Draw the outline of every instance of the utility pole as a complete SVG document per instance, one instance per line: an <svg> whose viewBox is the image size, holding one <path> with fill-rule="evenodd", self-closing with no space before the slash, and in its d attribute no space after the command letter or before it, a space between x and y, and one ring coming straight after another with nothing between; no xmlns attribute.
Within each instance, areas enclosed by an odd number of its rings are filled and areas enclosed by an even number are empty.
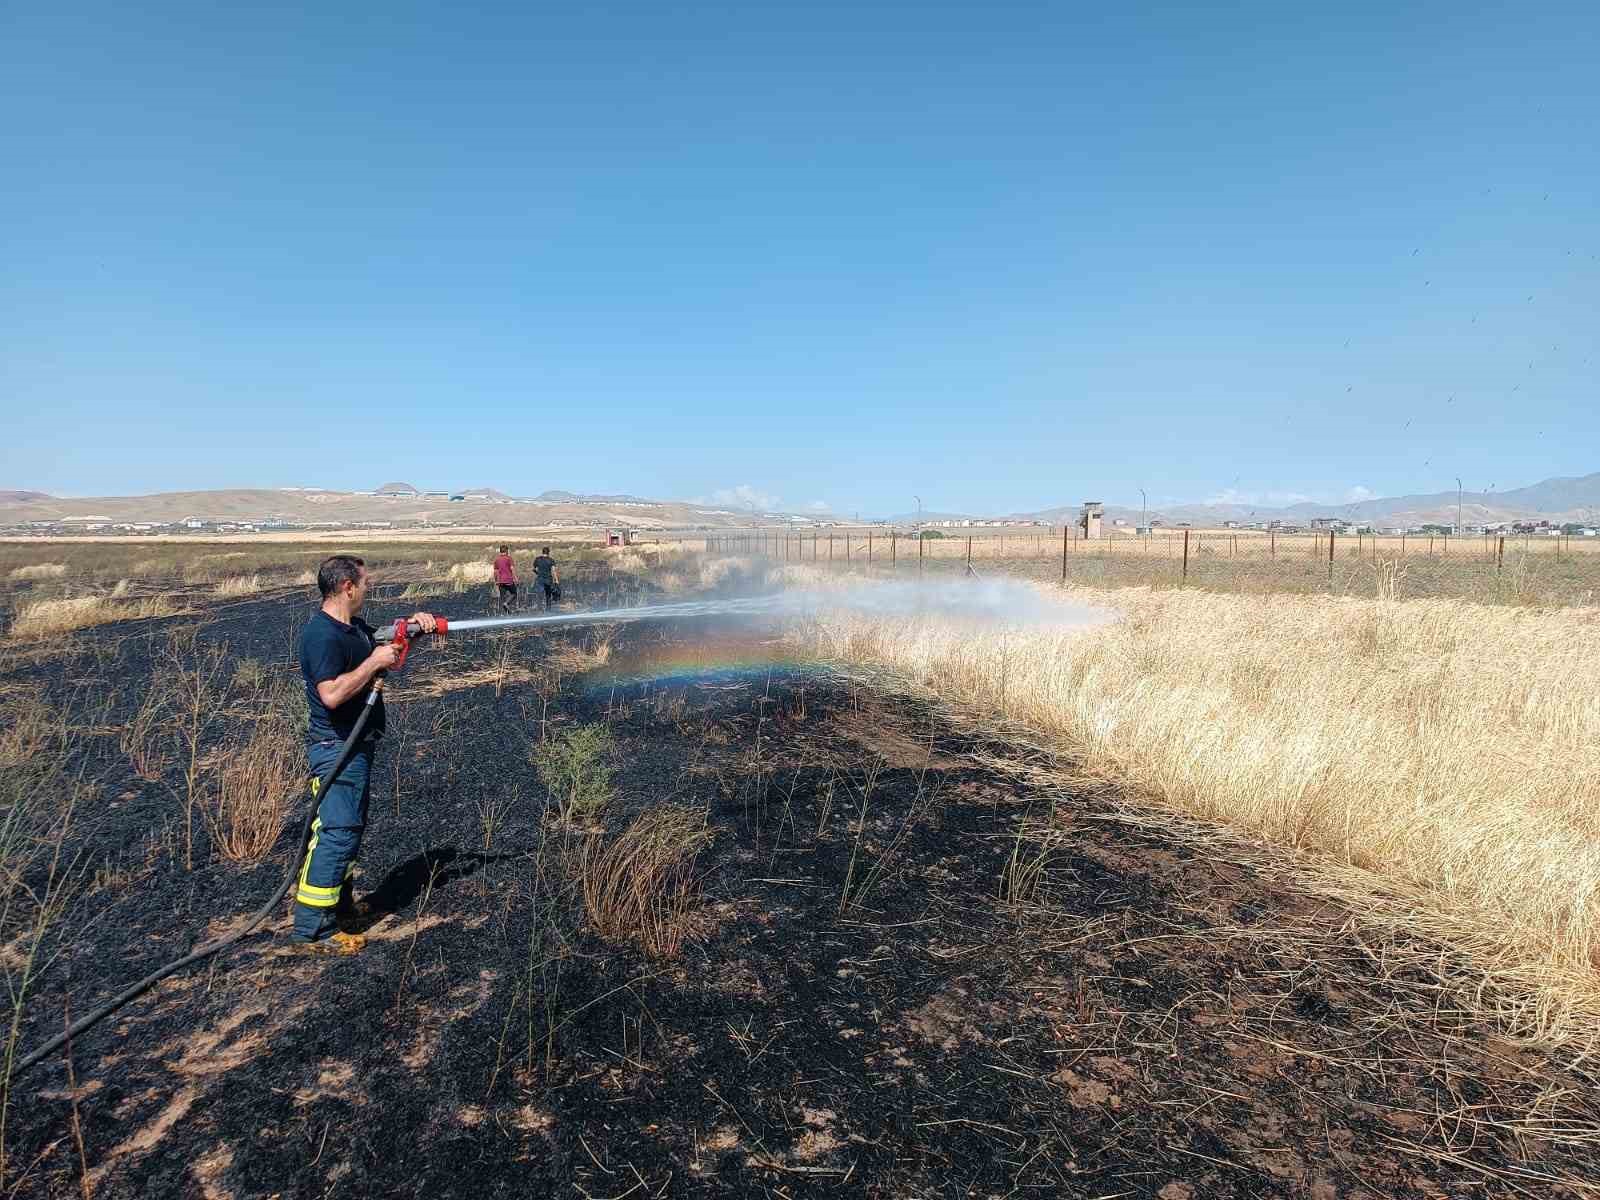
<svg viewBox="0 0 1600 1200"><path fill-rule="evenodd" d="M1147 530L1149 526L1148 517L1148 508L1147 497L1145 489L1141 487L1139 489L1141 493L1142 503L1142 509L1141 526Z"/></svg>
<svg viewBox="0 0 1600 1200"><path fill-rule="evenodd" d="M1463 488L1461 479L1457 476L1458 490L1458 518L1455 532L1458 537L1462 535L1463 531L1462 518L1462 494Z"/></svg>

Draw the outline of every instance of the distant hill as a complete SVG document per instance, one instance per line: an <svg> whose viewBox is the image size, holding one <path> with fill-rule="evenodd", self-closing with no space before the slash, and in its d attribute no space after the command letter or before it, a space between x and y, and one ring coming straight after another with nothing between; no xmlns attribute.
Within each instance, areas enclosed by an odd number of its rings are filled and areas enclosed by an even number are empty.
<svg viewBox="0 0 1600 1200"><path fill-rule="evenodd" d="M925 523L930 522L954 520L983 519L977 515L970 513L931 511L924 511L919 515L916 511L891 516L885 519L897 525L914 525L919 519Z"/></svg>
<svg viewBox="0 0 1600 1200"><path fill-rule="evenodd" d="M274 521L327 528L378 523L530 528L631 526L641 529L748 524L747 514L708 515L703 506L630 497L590 497L568 492L548 492L536 502L514 500L497 489L455 490L449 494L483 496L488 498L456 501L421 494L407 484L391 483L378 490L403 491L407 494L389 497L312 488L242 489L161 493L151 495L62 499L25 491L0 492L0 525L92 519L109 523L173 523L194 519L214 523L261 523Z"/></svg>
<svg viewBox="0 0 1600 1200"><path fill-rule="evenodd" d="M375 490L379 492L400 492L419 493L419 489L409 483L397 482L389 482L381 485Z"/></svg>
<svg viewBox="0 0 1600 1200"><path fill-rule="evenodd" d="M648 504L657 503L644 498L627 494L581 494L558 490L546 490L534 499L544 502L578 503L591 504L595 503L632 504Z"/></svg>
<svg viewBox="0 0 1600 1200"><path fill-rule="evenodd" d="M1272 519L1303 525L1316 518L1331 517L1377 525L1413 525L1427 523L1455 523L1458 495L1453 491L1371 499L1345 504L1302 503L1281 507L1233 504L1196 504L1150 507L1149 515L1169 523L1186 521L1199 526L1233 520L1247 523ZM1480 492L1464 491L1460 496L1462 520L1468 525L1493 524L1523 520L1600 522L1600 472L1580 477L1553 478L1520 488ZM1075 519L1082 506L1074 503L1017 515L1057 523ZM1136 522L1142 514L1138 507L1107 505L1106 518Z"/></svg>
<svg viewBox="0 0 1600 1200"><path fill-rule="evenodd" d="M1384 527L1456 522L1458 495L1453 491L1370 499L1346 504L1299 503L1287 506L1253 505L1233 503L1160 505L1149 507L1147 516L1169 524L1187 522L1199 527L1217 526L1227 521L1246 523L1274 520L1303 525L1316 518L1331 517ZM1579 477L1552 478L1531 485L1500 491L1464 491L1460 497L1462 521L1469 525L1495 524L1527 520L1600 523L1600 472ZM1006 519L1037 520L1052 524L1075 521L1082 510L1080 501L1026 512L987 513L923 511L923 521ZM1139 506L1106 504L1105 519L1136 525L1146 513ZM905 526L918 520L916 512L902 512L886 519Z"/></svg>

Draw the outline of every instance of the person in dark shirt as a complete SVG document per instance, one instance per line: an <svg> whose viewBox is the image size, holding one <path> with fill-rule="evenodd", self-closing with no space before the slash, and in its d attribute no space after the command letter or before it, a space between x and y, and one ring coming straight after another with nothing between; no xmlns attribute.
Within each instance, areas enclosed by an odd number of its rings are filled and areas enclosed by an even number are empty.
<svg viewBox="0 0 1600 1200"><path fill-rule="evenodd" d="M355 726L379 673L392 668L400 657L399 646L375 643L375 630L358 616L370 586L363 559L337 554L322 562L317 577L323 603L301 631L298 648L308 707L307 752L314 783L332 765ZM381 688L359 745L326 793L317 797L318 810L297 882L292 939L305 949L355 954L365 943L359 930L366 914L354 903L351 878L366 821L373 750L386 725ZM421 611L410 618L427 633L437 626L433 615Z"/></svg>
<svg viewBox="0 0 1600 1200"><path fill-rule="evenodd" d="M550 557L550 546L545 546L533 563L535 574L543 592L544 606L547 610L560 598L559 581L555 560Z"/></svg>

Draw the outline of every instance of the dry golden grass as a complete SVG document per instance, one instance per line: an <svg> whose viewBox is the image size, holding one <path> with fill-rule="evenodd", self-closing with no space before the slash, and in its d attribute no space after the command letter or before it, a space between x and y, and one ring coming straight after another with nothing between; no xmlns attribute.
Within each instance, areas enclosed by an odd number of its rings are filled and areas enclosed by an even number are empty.
<svg viewBox="0 0 1600 1200"><path fill-rule="evenodd" d="M856 582L857 576L843 576L804 564L786 564L769 568L764 577L768 586L780 586L788 588L812 588L828 586L844 586Z"/></svg>
<svg viewBox="0 0 1600 1200"><path fill-rule="evenodd" d="M165 595L134 601L120 601L101 596L89 596L80 598L34 601L19 606L11 631L12 636L21 639L41 639L93 626L127 620L135 620L180 615L184 610L177 607Z"/></svg>
<svg viewBox="0 0 1600 1200"><path fill-rule="evenodd" d="M11 769L29 762L37 755L59 744L65 737L66 732L61 718L41 700L33 696L25 696L0 702L0 769Z"/></svg>
<svg viewBox="0 0 1600 1200"><path fill-rule="evenodd" d="M230 748L220 772L220 782L213 805L206 810L206 821L218 854L230 861L255 863L267 857L283 826L288 812L304 785L303 760L298 740L285 722L268 721L258 725L248 740Z"/></svg>
<svg viewBox="0 0 1600 1200"><path fill-rule="evenodd" d="M663 959L676 958L689 932L689 920L698 884L696 865L700 852L711 840L704 810L668 804L645 811L614 839L592 838L585 847L580 862L581 888L586 911L598 934L609 939L635 941L651 956Z"/></svg>
<svg viewBox="0 0 1600 1200"><path fill-rule="evenodd" d="M766 569L766 561L749 556L726 556L706 559L699 566L699 584L702 589L710 590L730 582L742 582L747 578L754 579Z"/></svg>
<svg viewBox="0 0 1600 1200"><path fill-rule="evenodd" d="M613 627L598 627L582 643L572 642L563 643L550 651L545 660L547 666L563 675L576 675L595 670L609 662L611 653L611 638L614 631Z"/></svg>
<svg viewBox="0 0 1600 1200"><path fill-rule="evenodd" d="M9 578L14 581L39 581L63 578L69 569L65 563L42 563L15 568L9 572Z"/></svg>
<svg viewBox="0 0 1600 1200"><path fill-rule="evenodd" d="M641 574L648 570L648 566L644 558L638 553L630 549L612 549L608 552L607 561L612 571L620 573Z"/></svg>
<svg viewBox="0 0 1600 1200"><path fill-rule="evenodd" d="M158 688L151 688L145 695L139 707L119 732L119 746L137 777L149 781L157 780L170 759L167 724L169 717L164 693Z"/></svg>
<svg viewBox="0 0 1600 1200"><path fill-rule="evenodd" d="M489 583L493 578L492 563L477 561L453 564L449 569L448 578L452 591L459 593L469 590L473 587Z"/></svg>
<svg viewBox="0 0 1600 1200"><path fill-rule="evenodd" d="M472 669L452 668L412 679L404 689L396 689L394 695L385 700L387 705L404 704L417 699L430 698L479 687L490 686L502 690L507 686L532 682L534 677L528 669L519 665L492 664Z"/></svg>
<svg viewBox="0 0 1600 1200"><path fill-rule="evenodd" d="M182 566L182 577L185 582L193 584L215 583L226 578L229 571L238 573L243 564L236 561L250 557L245 551L201 554L188 559Z"/></svg>
<svg viewBox="0 0 1600 1200"><path fill-rule="evenodd" d="M1384 912L1407 911L1413 924L1461 949L1495 985L1503 1016L1521 1030L1558 1038L1594 1035L1600 1015L1600 657L1600 613L1593 609L1527 610L1464 603L1074 589L1067 598L1115 609L1122 619L1098 630L975 627L932 616L876 618L828 612L794 634L833 660L890 667L940 697L1046 736L1087 777L1112 783L1124 795L1238 828L1301 851L1328 890L1387 898Z"/></svg>
<svg viewBox="0 0 1600 1200"><path fill-rule="evenodd" d="M256 594L263 590L260 574L253 573L248 575L234 575L221 580L213 587L213 594L220 598L232 598Z"/></svg>

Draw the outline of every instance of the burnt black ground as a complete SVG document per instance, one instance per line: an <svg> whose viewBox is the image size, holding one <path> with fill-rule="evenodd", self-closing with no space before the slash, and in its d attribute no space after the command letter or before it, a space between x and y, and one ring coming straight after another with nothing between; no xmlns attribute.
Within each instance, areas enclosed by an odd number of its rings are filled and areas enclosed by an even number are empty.
<svg viewBox="0 0 1600 1200"><path fill-rule="evenodd" d="M546 706L529 679L455 687L486 667L487 643L462 638L421 650L392 688L391 736L381 752L360 886L387 910L359 958L311 961L283 953L284 920L206 969L171 981L75 1042L76 1106L94 1195L738 1196L1413 1197L1564 1194L1547 1177L1593 1175L1582 1156L1486 1122L1522 1111L1545 1086L1590 1087L1547 1058L1467 1027L1446 1043L1420 1014L1396 1020L1396 996L1339 914L1242 861L1212 862L1181 839L1119 822L1090 797L1056 794L1005 768L1007 745L957 730L921 705L814 667L789 665L761 630L697 625L617 627L607 665L568 676ZM158 629L82 634L78 655L39 661L12 680L84 712L79 769L102 786L97 809L79 815L74 850L120 868L74 910L75 936L31 1003L22 1042L31 1047L76 1012L256 907L282 874L288 835L271 862L245 870L205 854L192 873L176 858L173 783L134 780L115 739L155 667ZM552 828L527 755L543 723L609 722L620 745L611 830L664 799L707 805L713 830L695 939L670 963L597 939L570 897L550 890L579 834ZM56 1060L22 1082L7 1137L23 1195L82 1194L64 1063ZM305 603L278 597L218 609L202 633L292 679L287 650ZM1035 904L1019 909L998 899L1021 822L1048 820L1058 837ZM516 663L532 669L592 635L573 631L518 640ZM507 805L504 825L486 846L480 805ZM1323 960L1292 957L1312 929ZM457 613L479 596L430 604Z"/></svg>

